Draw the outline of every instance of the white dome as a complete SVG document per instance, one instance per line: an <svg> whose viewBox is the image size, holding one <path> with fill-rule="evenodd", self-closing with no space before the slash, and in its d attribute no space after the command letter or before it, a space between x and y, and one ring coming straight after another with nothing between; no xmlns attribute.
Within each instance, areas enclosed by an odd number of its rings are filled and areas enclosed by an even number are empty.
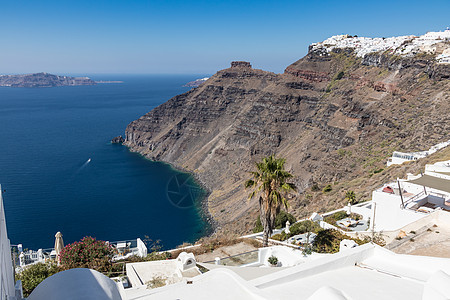
<svg viewBox="0 0 450 300"><path fill-rule="evenodd" d="M91 300L122 300L122 298L115 282L106 276L94 270L85 268L79 268L75 269L72 269L58 273L46 279L38 285L27 299L30 300L47 300L58 299L73 300L78 299Z"/></svg>
<svg viewBox="0 0 450 300"><path fill-rule="evenodd" d="M348 298L343 295L342 292L332 287L328 286L324 286L316 291L313 295L312 295L306 300L348 300Z"/></svg>

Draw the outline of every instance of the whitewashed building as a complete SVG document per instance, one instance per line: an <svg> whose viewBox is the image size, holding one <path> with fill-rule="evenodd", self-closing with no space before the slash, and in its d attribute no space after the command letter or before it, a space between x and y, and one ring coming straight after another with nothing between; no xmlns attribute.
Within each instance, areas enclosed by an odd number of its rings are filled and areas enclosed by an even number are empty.
<svg viewBox="0 0 450 300"><path fill-rule="evenodd" d="M14 272L12 263L10 242L8 238L7 231L3 202L1 184L0 187L0 270L0 300L18 300L23 298L22 291L21 282L19 281L15 284Z"/></svg>
<svg viewBox="0 0 450 300"><path fill-rule="evenodd" d="M395 165L396 164L401 164L407 161L412 161L427 157L428 156L450 145L450 140L448 140L448 141L437 144L433 146L428 150L427 151L413 152L402 152L394 151L392 157L388 159L387 164L387 166Z"/></svg>
<svg viewBox="0 0 450 300"><path fill-rule="evenodd" d="M357 57L364 57L366 54L378 52L386 52L397 55L409 57L419 53L425 53L440 56L436 57L438 63L449 63L445 50L449 48L447 43L450 39L450 29L437 32L429 32L418 37L413 35L384 38L372 38L352 36L347 34L333 36L321 42L311 44L311 49L314 50L320 49L324 50L328 53L337 48L353 48Z"/></svg>

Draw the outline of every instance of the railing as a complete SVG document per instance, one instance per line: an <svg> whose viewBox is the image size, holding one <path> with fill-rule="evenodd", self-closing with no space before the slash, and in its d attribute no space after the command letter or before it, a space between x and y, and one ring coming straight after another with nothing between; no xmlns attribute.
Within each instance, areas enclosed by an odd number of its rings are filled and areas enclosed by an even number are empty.
<svg viewBox="0 0 450 300"><path fill-rule="evenodd" d="M430 195L432 195L445 199L449 196L445 194L432 191L428 191L426 192Z"/></svg>
<svg viewBox="0 0 450 300"><path fill-rule="evenodd" d="M426 195L424 191L421 191L421 192L413 196L400 205L400 208L406 208L407 204L408 204L416 200L425 195Z"/></svg>

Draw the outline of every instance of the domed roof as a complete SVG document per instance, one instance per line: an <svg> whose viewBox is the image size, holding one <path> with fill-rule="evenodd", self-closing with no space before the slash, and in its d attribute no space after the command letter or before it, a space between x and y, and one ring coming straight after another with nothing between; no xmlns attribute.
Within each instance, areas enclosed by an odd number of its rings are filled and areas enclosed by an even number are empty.
<svg viewBox="0 0 450 300"><path fill-rule="evenodd" d="M76 269L72 269L58 273L46 279L38 285L27 299L30 300L41 300L64 299L69 300L73 299L96 300L122 300L117 284L111 279L95 270L84 268L78 268Z"/></svg>

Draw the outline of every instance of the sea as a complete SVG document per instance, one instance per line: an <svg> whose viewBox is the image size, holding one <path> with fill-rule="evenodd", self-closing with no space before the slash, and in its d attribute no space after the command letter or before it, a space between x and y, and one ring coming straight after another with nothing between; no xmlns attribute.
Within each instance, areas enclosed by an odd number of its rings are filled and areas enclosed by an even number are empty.
<svg viewBox="0 0 450 300"><path fill-rule="evenodd" d="M210 232L211 228L202 212L201 203L206 193L192 176L174 169L169 164L150 161L138 154L130 152L127 147L109 142L114 136L123 135L128 124L174 96L188 91L190 87L183 87L184 83L207 76L203 74L188 75L87 75L94 80L113 81L124 81L120 83L105 83L92 86L77 86L42 88L18 88L0 87L0 182L2 190L8 234L12 245L21 244L27 249L52 248L56 232L61 231L65 245L79 240L86 236L112 242L140 238L152 244L158 240L163 249L169 249L186 242L192 242Z"/></svg>

